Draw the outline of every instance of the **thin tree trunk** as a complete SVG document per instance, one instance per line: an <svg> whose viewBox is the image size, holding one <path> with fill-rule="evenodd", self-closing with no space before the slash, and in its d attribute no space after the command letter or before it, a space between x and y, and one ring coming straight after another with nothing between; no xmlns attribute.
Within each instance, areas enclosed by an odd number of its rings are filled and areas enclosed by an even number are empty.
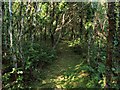
<svg viewBox="0 0 120 90"><path fill-rule="evenodd" d="M90 66L90 55L91 43L91 30L92 32L91 28L89 28L88 33L88 54L87 58L87 62Z"/></svg>
<svg viewBox="0 0 120 90"><path fill-rule="evenodd" d="M2 28L1 24L2 26L3 20L2 22L3 14L3 9L2 11L3 7L3 3L1 1L0 4L0 28L1 26L0 30L0 90L2 90L2 77L1 79L2 75L2 71L1 73L2 67Z"/></svg>
<svg viewBox="0 0 120 90"><path fill-rule="evenodd" d="M10 18L9 25L10 25L9 28L10 42L10 49L12 54L11 54L13 62L13 65L16 70L17 68L17 59L15 53L16 55L15 51L15 47L13 45L13 35L14 33L12 25L13 27L12 23L13 25L12 18L12 2L13 1L9 0L9 14ZM12 78L13 81L16 81L17 77L17 72L15 72L13 77Z"/></svg>
<svg viewBox="0 0 120 90"><path fill-rule="evenodd" d="M62 36L63 26L59 32L59 35L57 40L53 47L53 49L55 49L59 42ZM63 14L62 19L62 25L64 25L65 21L65 14ZM57 28L57 24L56 25L56 30ZM57 19L57 17L55 18ZM57 22L57 20L55 21Z"/></svg>
<svg viewBox="0 0 120 90"><path fill-rule="evenodd" d="M52 11L50 13L51 20L50 27L50 34L51 42L52 48L54 45L54 38L53 27L54 15L54 2L51 2L51 6L50 4Z"/></svg>
<svg viewBox="0 0 120 90"><path fill-rule="evenodd" d="M13 46L13 32L12 28L13 30L12 25L12 2L13 1L9 0L9 9L10 21L9 20L10 25L9 29L10 41L10 48L12 53L12 57L15 69L16 67L17 69L17 60L14 52L15 50Z"/></svg>

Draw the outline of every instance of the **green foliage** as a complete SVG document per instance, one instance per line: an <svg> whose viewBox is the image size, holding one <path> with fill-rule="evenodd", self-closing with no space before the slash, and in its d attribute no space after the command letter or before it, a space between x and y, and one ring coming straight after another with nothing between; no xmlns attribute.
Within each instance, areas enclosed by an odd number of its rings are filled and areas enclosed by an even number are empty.
<svg viewBox="0 0 120 90"><path fill-rule="evenodd" d="M74 47L75 45L79 45L80 43L80 38L78 38L72 41L70 41L68 42L69 46L70 47Z"/></svg>
<svg viewBox="0 0 120 90"><path fill-rule="evenodd" d="M83 42L85 41L83 41L79 38L76 39L68 42L68 46L72 49L71 50L77 54L82 56L85 57L87 52L86 44Z"/></svg>
<svg viewBox="0 0 120 90"><path fill-rule="evenodd" d="M60 4L59 2L58 8L59 10L58 11L59 13L64 12L67 10L67 3L65 2L61 2Z"/></svg>
<svg viewBox="0 0 120 90"><path fill-rule="evenodd" d="M7 72L2 76L3 82L3 89L6 90L16 90L17 88L22 89L24 88L23 81L23 71L22 70L18 68L19 69L12 68L12 71L11 72ZM15 80L15 76L17 75L17 77Z"/></svg>
<svg viewBox="0 0 120 90"><path fill-rule="evenodd" d="M100 77L101 72L96 71L95 69L90 66L83 64L79 64L74 67L69 68L67 71L63 71L64 74L62 75L60 80L56 82L58 82L60 84L61 88L101 88L103 84L103 77Z"/></svg>
<svg viewBox="0 0 120 90"><path fill-rule="evenodd" d="M27 83L35 77L28 77L30 74L32 69L33 72L35 72L31 74L31 76L33 76L37 73L36 72L41 71L39 70L46 67L46 65L48 65L52 64L52 61L53 63L55 59L56 61L56 54L55 50L52 50L52 49L45 46L46 45L41 46L40 44L36 43L30 44L32 43L27 42L26 44L25 42L25 48L23 48L24 53L25 57L25 67L24 65L25 71L24 71L25 76L23 77L23 68L21 67L16 69L12 67L11 69L13 69L9 72L7 72L2 76L3 78L4 84L3 88L9 89L16 90L16 88L23 89L24 87L24 83ZM17 75L17 78L16 79L12 81L13 76L15 79L14 75ZM39 74L40 77L38 79L39 81L41 76L41 78L43 78L42 74ZM28 82L24 82L23 78L24 79L25 77L25 80Z"/></svg>
<svg viewBox="0 0 120 90"><path fill-rule="evenodd" d="M118 82L120 69L119 62L119 23L120 23L119 18L119 9L117 6L119 6L116 2L116 8L113 8L113 13L115 10L115 15L111 14L114 17L110 17L113 20L114 24L113 34L113 38L109 41L109 27L111 23L109 23L109 13L106 11L111 11L106 7L108 3L93 3L89 2L85 3L86 2L74 3L68 3L63 1L54 3L56 2L51 3L47 2L32 2L28 3L24 2L20 3L16 2L11 2L11 7L9 7L10 3L6 2L3 2L2 9L3 15L2 20L3 18L2 30L3 42L2 40L3 46L3 63L5 67L3 70L8 69L8 71L3 74L3 88L14 90L17 88L23 89L23 82L25 79L25 85L30 85L26 82L34 82L38 77L40 83L44 76L43 74L43 69L47 67L48 65L53 64L54 60L56 60L56 51L52 49L48 44L51 43L57 45L57 41L64 39L64 40L71 39L68 43L68 48L73 51L75 56L79 56L86 62L82 65L78 65L75 67L73 67L66 71L64 71L63 79L60 82L62 88L71 88L84 87L91 88L98 87L103 88L104 84L105 74L107 70L106 66L107 56L110 53L106 50L109 45L110 41L113 46L108 48L113 55L111 56L113 60L111 61L112 65L111 72L111 80L110 86L119 88ZM66 49L63 56L61 59L68 53ZM11 67L9 66L15 66L15 63L17 63L17 68ZM9 14L11 9L12 15ZM63 45L61 50L64 50ZM58 44L62 42L60 41ZM63 54L58 53L61 55ZM14 57L16 60L15 62Z"/></svg>
<svg viewBox="0 0 120 90"><path fill-rule="evenodd" d="M41 45L37 43L33 43L33 44L28 45L26 49L25 50L26 62L26 66L27 68L31 66L33 66L39 64L39 66L43 64L43 63L46 64L44 63L49 64L50 64L56 59L56 55L54 50L50 50L52 49L46 47L46 46Z"/></svg>
<svg viewBox="0 0 120 90"><path fill-rule="evenodd" d="M26 77L26 81L29 80L27 83L32 83L30 82L34 79L33 78L37 80L40 80L40 82L43 77L42 74L43 73L42 70L43 69L47 67L47 65L49 65L53 63L56 59L56 52L57 51L53 50L45 45L44 44L34 43L30 44L32 43L27 42L26 44L25 42L25 47L23 51L24 51L25 59L25 67ZM38 74L39 73L39 74L39 78L36 77L36 74ZM31 77L28 77L30 73ZM40 72L41 72L40 74L39 71ZM32 73L33 72L35 73Z"/></svg>

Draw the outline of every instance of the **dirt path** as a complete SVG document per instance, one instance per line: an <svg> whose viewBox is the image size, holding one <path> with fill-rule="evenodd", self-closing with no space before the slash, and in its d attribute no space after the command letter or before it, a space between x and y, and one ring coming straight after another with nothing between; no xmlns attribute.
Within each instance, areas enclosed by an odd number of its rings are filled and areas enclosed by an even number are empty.
<svg viewBox="0 0 120 90"><path fill-rule="evenodd" d="M67 71L69 68L74 67L78 64L81 63L82 59L81 61L80 55L75 54L68 46L66 43L61 43L61 44L58 49L59 54L56 61L49 66L44 70L44 74L46 78L43 80L42 81L42 85L37 82L34 86L42 88L50 88L52 87L61 88L61 84L60 86L58 82L60 81L62 74L63 76L63 71Z"/></svg>

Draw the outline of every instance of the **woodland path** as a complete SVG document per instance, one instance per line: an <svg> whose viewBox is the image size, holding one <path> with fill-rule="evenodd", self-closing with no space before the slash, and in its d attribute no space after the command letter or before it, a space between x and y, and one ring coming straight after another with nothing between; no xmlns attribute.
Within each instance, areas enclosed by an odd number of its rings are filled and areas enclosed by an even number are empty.
<svg viewBox="0 0 120 90"><path fill-rule="evenodd" d="M61 88L61 85L59 84L59 80L60 82L62 78L60 77L64 74L63 71L67 71L69 68L74 67L79 64L82 63L83 59L82 61L80 56L81 55L79 55L75 53L69 48L67 43L65 41L64 43L60 43L58 47L58 56L56 61L50 65L45 69L44 70L44 74L45 78L46 79L42 80L42 85L37 82L34 84L33 85L34 87L47 88L56 88L54 87L59 88Z"/></svg>

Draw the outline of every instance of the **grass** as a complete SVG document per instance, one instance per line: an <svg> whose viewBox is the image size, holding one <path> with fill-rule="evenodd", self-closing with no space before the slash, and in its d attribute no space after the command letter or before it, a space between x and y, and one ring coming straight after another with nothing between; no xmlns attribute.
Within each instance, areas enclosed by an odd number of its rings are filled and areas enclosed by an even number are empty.
<svg viewBox="0 0 120 90"><path fill-rule="evenodd" d="M64 86L68 85L66 84L70 85L68 84L75 85L79 83L75 82L69 83L70 81L68 80L71 80L65 77L68 75L65 75L65 72L70 72L68 71L73 70L77 68L75 67L81 64L83 60L81 59L80 55L75 54L69 47L67 43L65 42L61 42L63 43L60 43L57 49L58 53L58 56L56 61L43 70L44 71L43 75L45 79L42 80L42 84L41 85L40 81L37 81L33 84L31 84L35 87L46 88L64 88ZM79 72L77 77L81 77L89 75L87 73L83 73L83 74ZM71 76L69 77L73 78L75 73L74 72L75 71L70 71L73 73L70 73Z"/></svg>

